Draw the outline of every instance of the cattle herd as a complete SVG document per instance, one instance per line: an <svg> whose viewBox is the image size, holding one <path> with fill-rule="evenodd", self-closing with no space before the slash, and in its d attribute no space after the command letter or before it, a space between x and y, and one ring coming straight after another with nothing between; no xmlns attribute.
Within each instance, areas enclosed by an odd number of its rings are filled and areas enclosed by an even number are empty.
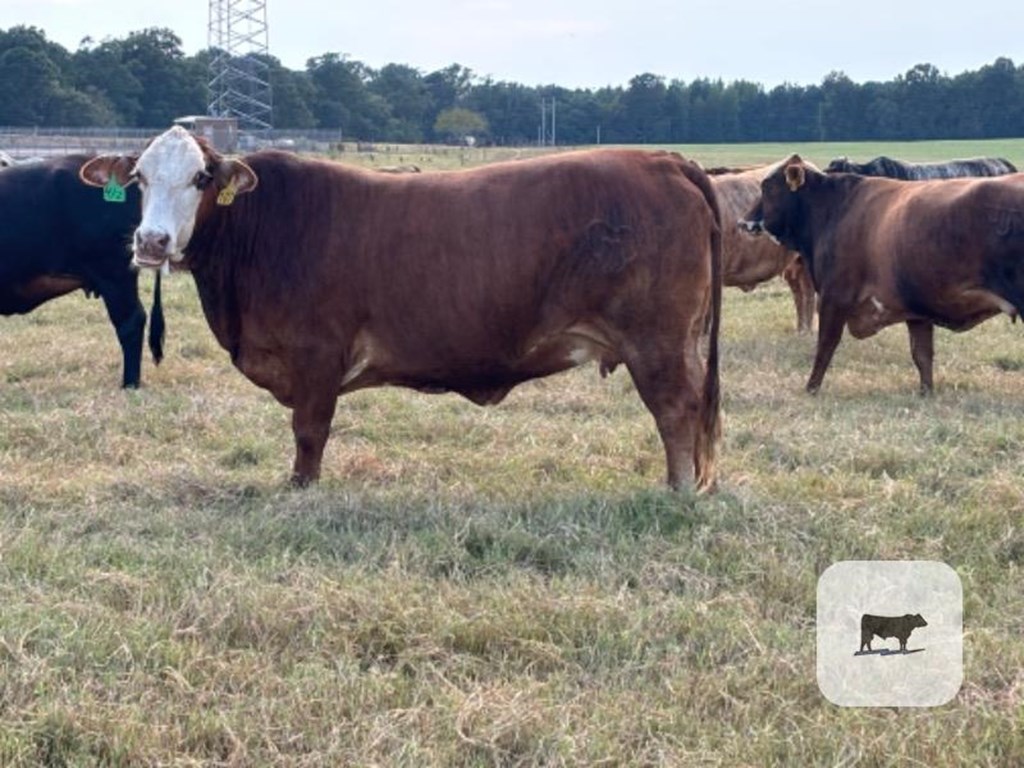
<svg viewBox="0 0 1024 768"><path fill-rule="evenodd" d="M594 361L603 376L623 364L654 419L664 447L669 485L709 489L715 485L715 453L721 430L718 359L722 285L748 289L781 274L791 286L799 331L811 331L817 308L818 342L807 390L817 391L845 328L860 339L905 321L922 394L932 390L933 325L963 331L1001 312L1016 317L1024 301L1024 179L1005 159L983 159L914 165L882 157L861 165L840 158L822 171L795 155L765 167L706 169L671 152L608 149L575 152L454 172L378 173L271 149L232 159L223 155L177 126L153 139L140 155L77 156L20 164L0 152L0 197L7 225L0 229L0 315L20 314L79 287L103 300L123 351L123 387L138 387L146 315L137 292L138 268L189 270L211 330L241 372L291 410L295 447L293 483L316 481L338 396L358 389L389 384L430 392L455 392L480 405L497 403L519 383ZM158 276L148 342L155 361L162 357L163 323Z"/></svg>

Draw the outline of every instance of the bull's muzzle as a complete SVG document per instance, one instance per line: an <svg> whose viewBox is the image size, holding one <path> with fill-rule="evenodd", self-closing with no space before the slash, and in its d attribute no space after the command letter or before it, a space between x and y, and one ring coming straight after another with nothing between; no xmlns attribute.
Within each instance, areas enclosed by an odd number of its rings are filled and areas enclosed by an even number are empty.
<svg viewBox="0 0 1024 768"><path fill-rule="evenodd" d="M169 248L171 238L169 234L157 231L143 231L141 229L136 231L134 236L133 263L140 268L159 269L171 254Z"/></svg>

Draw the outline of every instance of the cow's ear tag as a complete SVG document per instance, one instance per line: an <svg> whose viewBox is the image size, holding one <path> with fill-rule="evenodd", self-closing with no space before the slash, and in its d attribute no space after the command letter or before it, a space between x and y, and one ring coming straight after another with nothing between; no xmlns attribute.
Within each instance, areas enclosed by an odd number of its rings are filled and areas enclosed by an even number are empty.
<svg viewBox="0 0 1024 768"><path fill-rule="evenodd" d="M103 198L105 202L124 203L126 200L126 192L125 188L112 175L103 188Z"/></svg>
<svg viewBox="0 0 1024 768"><path fill-rule="evenodd" d="M219 192L216 201L218 205L227 206L232 204L236 196L237 191L233 180Z"/></svg>

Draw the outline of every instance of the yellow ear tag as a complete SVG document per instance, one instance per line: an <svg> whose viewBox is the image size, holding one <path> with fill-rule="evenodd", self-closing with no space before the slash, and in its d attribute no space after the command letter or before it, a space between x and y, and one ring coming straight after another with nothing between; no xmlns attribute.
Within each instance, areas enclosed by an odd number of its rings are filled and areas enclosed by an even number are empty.
<svg viewBox="0 0 1024 768"><path fill-rule="evenodd" d="M235 198L237 190L232 179L219 193L216 201L218 205L227 206L231 205Z"/></svg>

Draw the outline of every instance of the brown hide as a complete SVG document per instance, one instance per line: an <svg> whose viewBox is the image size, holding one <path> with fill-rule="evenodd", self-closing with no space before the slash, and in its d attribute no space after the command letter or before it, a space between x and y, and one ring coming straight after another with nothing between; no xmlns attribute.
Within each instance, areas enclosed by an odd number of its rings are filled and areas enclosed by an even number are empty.
<svg viewBox="0 0 1024 768"><path fill-rule="evenodd" d="M912 356L919 372L922 394L932 390L933 326L937 324L955 331L964 331L1003 311L1015 317L1024 305L1024 173L992 178L905 182L881 178L821 174L795 157L765 181L759 205L764 227L802 254L808 262L819 293L819 336L814 368L806 388L817 391L845 327L857 338L864 338L889 325L906 321L910 335Z"/></svg>
<svg viewBox="0 0 1024 768"><path fill-rule="evenodd" d="M706 176L697 166L673 154L609 150L568 154L451 173L383 174L271 151L244 158L260 180L257 188L226 206L215 205L216 188L207 189L186 254L211 328L244 375L292 408L297 451L293 478L300 483L316 479L337 396L357 389L391 383L428 392L456 391L478 404L497 403L517 384L596 359L604 372L624 362L655 419L665 446L670 484L711 485L718 426L717 321L720 301L719 238L716 203ZM697 347L707 311L713 312L713 333L706 371ZM211 168L220 161L206 149Z"/></svg>
<svg viewBox="0 0 1024 768"><path fill-rule="evenodd" d="M812 329L815 307L815 294L813 284L798 254L764 237L756 237L740 229L737 224L759 197L761 181L775 165L734 170L714 168L710 176L718 198L723 224L723 284L747 291L781 274L791 289L797 315L797 331L808 332Z"/></svg>

